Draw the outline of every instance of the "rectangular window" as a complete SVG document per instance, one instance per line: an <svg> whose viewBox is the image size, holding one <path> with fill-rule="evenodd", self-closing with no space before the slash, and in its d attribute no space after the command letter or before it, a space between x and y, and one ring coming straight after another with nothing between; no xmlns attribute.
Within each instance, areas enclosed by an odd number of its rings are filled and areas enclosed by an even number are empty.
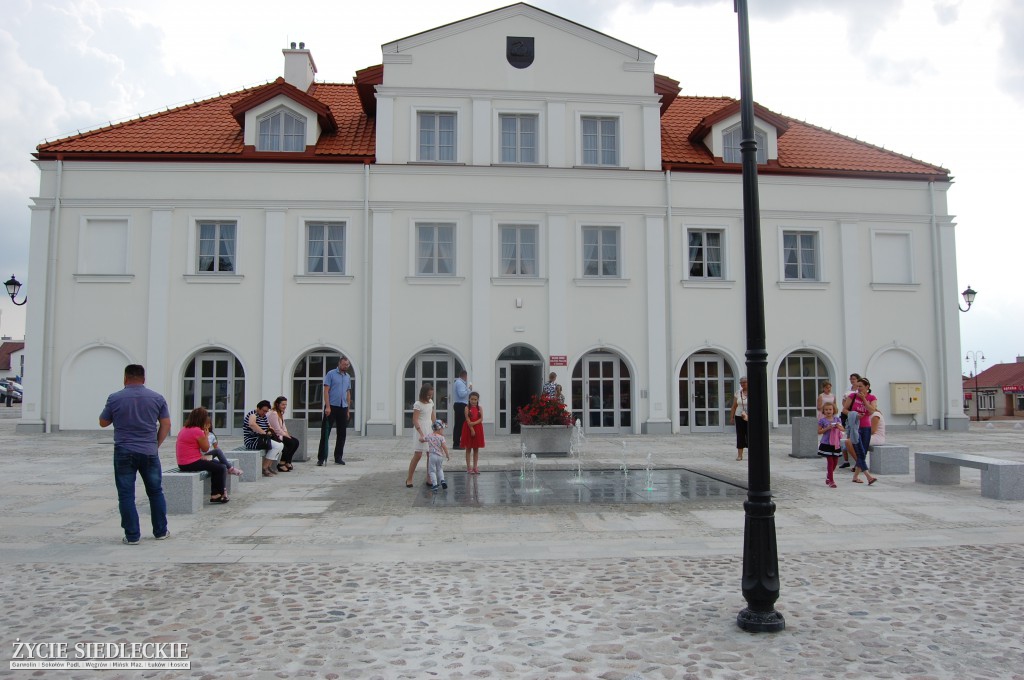
<svg viewBox="0 0 1024 680"><path fill-rule="evenodd" d="M421 223L416 226L417 241L416 264L416 274L423 276L450 276L455 274L455 225L440 223Z"/></svg>
<svg viewBox="0 0 1024 680"><path fill-rule="evenodd" d="M197 273L231 273L236 271L236 221L219 221L217 222L198 222L198 244Z"/></svg>
<svg viewBox="0 0 1024 680"><path fill-rule="evenodd" d="M309 222L306 226L306 274L345 274L345 236L346 226L344 222Z"/></svg>
<svg viewBox="0 0 1024 680"><path fill-rule="evenodd" d="M504 114L499 116L501 131L501 163L513 163L530 164L537 163L537 139L538 115L518 115Z"/></svg>
<svg viewBox="0 0 1024 680"><path fill-rule="evenodd" d="M588 277L620 277L620 267L619 229L615 227L584 227L582 232L583 238L583 276Z"/></svg>
<svg viewBox="0 0 1024 680"><path fill-rule="evenodd" d="M427 161L455 162L456 158L455 140L456 136L456 113L432 113L420 112L418 116L418 161Z"/></svg>
<svg viewBox="0 0 1024 680"><path fill-rule="evenodd" d="M816 232L807 232L785 231L783 235L783 257L784 279L788 281L819 281L818 262L818 236Z"/></svg>
<svg viewBox="0 0 1024 680"><path fill-rule="evenodd" d="M618 119L609 117L582 117L581 122L581 159L583 165L618 166Z"/></svg>
<svg viewBox="0 0 1024 680"><path fill-rule="evenodd" d="M723 279L723 256L722 241L723 235L720 230L688 230L688 240L687 269L690 278L707 279Z"/></svg>
<svg viewBox="0 0 1024 680"><path fill-rule="evenodd" d="M538 277L538 227L529 225L506 225L501 227L501 276Z"/></svg>

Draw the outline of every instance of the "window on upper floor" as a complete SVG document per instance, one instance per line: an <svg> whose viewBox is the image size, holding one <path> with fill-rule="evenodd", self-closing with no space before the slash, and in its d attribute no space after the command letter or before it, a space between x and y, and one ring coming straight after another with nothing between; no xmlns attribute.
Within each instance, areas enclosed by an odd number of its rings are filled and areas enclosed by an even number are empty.
<svg viewBox="0 0 1024 680"><path fill-rule="evenodd" d="M306 222L306 274L345 275L346 236L346 224L342 222Z"/></svg>
<svg viewBox="0 0 1024 680"><path fill-rule="evenodd" d="M257 151L282 152L300 152L306 149L306 119L282 107L263 116L258 119L258 128Z"/></svg>
<svg viewBox="0 0 1024 680"><path fill-rule="evenodd" d="M501 245L501 253L500 258L501 264L500 275L507 277L538 277L538 227L533 225L504 225L500 227Z"/></svg>
<svg viewBox="0 0 1024 680"><path fill-rule="evenodd" d="M197 273L236 273L236 237L237 223L233 221L205 221L197 223L198 231Z"/></svg>
<svg viewBox="0 0 1024 680"><path fill-rule="evenodd" d="M619 166L619 150L618 146L619 138L619 122L617 118L611 117L583 116L581 120L581 160L583 165L610 166Z"/></svg>
<svg viewBox="0 0 1024 680"><path fill-rule="evenodd" d="M621 257L619 231L619 227L583 227L582 231L583 253L583 277L600 277L617 278L621 276Z"/></svg>
<svg viewBox="0 0 1024 680"><path fill-rule="evenodd" d="M688 242L687 251L687 265L688 277L692 279L724 279L723 256L723 232L719 230L697 229L690 229L687 233Z"/></svg>
<svg viewBox="0 0 1024 680"><path fill-rule="evenodd" d="M501 162L513 164L534 164L538 162L537 144L538 116L531 114L501 114L499 118L501 131Z"/></svg>
<svg viewBox="0 0 1024 680"><path fill-rule="evenodd" d="M416 227L416 276L453 276L455 272L455 225L450 223L418 223Z"/></svg>
<svg viewBox="0 0 1024 680"><path fill-rule="evenodd" d="M742 163L741 149L742 135L742 129L741 124L737 124L723 131L723 163ZM755 138L757 146L756 161L758 165L767 163L767 135L761 130L755 127Z"/></svg>
<svg viewBox="0 0 1024 680"><path fill-rule="evenodd" d="M787 281L820 281L820 258L818 238L818 232L783 231L783 278Z"/></svg>
<svg viewBox="0 0 1024 680"><path fill-rule="evenodd" d="M456 114L452 112L419 112L418 117L418 161L431 162L456 162Z"/></svg>

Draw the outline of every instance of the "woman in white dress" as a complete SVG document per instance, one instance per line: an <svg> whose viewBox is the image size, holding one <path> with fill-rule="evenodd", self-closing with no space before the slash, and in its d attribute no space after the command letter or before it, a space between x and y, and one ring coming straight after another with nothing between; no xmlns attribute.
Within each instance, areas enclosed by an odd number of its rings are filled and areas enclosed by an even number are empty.
<svg viewBox="0 0 1024 680"><path fill-rule="evenodd" d="M432 425L436 418L436 412L433 400L434 390L433 384L429 382L424 382L421 387L418 400L413 404L413 430L412 434L414 451L409 467L406 482L406 488L413 488L413 479L416 468L420 460L427 452L428 448L424 438L432 432Z"/></svg>

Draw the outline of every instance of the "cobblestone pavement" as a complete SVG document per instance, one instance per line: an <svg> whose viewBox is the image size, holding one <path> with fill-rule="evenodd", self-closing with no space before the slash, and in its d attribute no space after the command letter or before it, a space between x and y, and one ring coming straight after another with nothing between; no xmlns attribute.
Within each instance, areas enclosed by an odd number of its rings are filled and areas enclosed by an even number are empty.
<svg viewBox="0 0 1024 680"><path fill-rule="evenodd" d="M15 434L13 414L0 407L0 450L7 456L0 478L0 624L4 649L0 677L121 678L623 678L1024 678L1024 502L983 499L978 471L964 469L959 487L918 486L911 475L887 475L872 487L851 484L844 473L836 490L825 487L821 460L791 458L789 433L773 430L771 456L781 583L778 609L786 618L785 632L750 635L736 628L735 616L745 605L740 588L743 523L742 497L708 497L672 504L469 507L415 502L429 490L404 487L407 439L349 439L345 466L297 464L295 472L238 486L229 504L170 518L171 540L123 547L110 466L111 433ZM9 671L14 640L40 642L188 642L191 671ZM743 485L747 474L727 435L589 438L584 466L616 469L624 459L635 471L650 454L656 467L683 467ZM914 450L959 450L1024 461L1024 431L1001 423L964 433L894 432L889 438ZM494 437L480 456L483 472L516 470L518 439ZM449 484L467 484L458 452L453 452ZM567 469L565 459L542 459L543 469ZM171 441L161 450L168 467L174 463ZM140 515L149 517L140 484Z"/></svg>

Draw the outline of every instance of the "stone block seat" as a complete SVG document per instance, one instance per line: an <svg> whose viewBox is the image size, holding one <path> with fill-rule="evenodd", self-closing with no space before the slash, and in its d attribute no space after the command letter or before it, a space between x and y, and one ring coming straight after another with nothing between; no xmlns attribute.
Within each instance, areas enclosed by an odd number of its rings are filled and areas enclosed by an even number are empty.
<svg viewBox="0 0 1024 680"><path fill-rule="evenodd" d="M199 511L205 499L211 495L211 480L208 471L184 472L177 467L173 467L162 472L162 483L168 514L192 514ZM226 479L226 490L229 496L233 491L234 476L229 474ZM228 458L229 463L233 466L238 466L238 459Z"/></svg>
<svg viewBox="0 0 1024 680"><path fill-rule="evenodd" d="M238 462L237 466L244 472L240 479L243 482L253 482L262 479L262 459L264 454L264 450L253 450L242 447L225 452L229 459L237 458Z"/></svg>
<svg viewBox="0 0 1024 680"><path fill-rule="evenodd" d="M981 492L984 497L1002 500L1024 500L1024 462L953 452L915 452L915 482L932 485L954 485L960 483L960 467L969 467L981 470Z"/></svg>
<svg viewBox="0 0 1024 680"><path fill-rule="evenodd" d="M874 473L883 475L904 474L910 474L910 462L909 447L893 444L872 444L869 448L870 454L868 462L869 470Z"/></svg>

